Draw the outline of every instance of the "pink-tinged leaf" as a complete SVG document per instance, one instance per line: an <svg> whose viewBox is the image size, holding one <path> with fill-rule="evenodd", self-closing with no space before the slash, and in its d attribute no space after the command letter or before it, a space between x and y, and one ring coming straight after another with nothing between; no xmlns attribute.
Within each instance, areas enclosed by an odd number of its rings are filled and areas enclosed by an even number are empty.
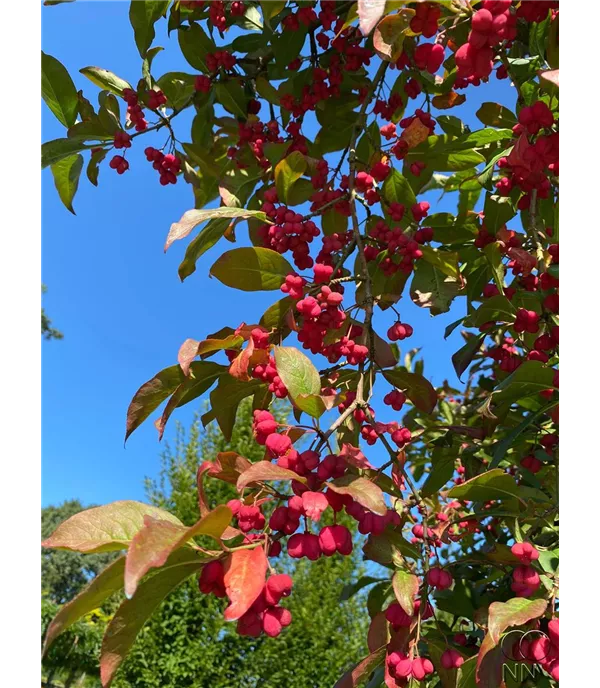
<svg viewBox="0 0 600 688"><path fill-rule="evenodd" d="M189 375L190 364L199 353L198 349L199 349L200 342L193 339L186 339L179 349L178 356L178 362L185 376Z"/></svg>
<svg viewBox="0 0 600 688"><path fill-rule="evenodd" d="M517 142L513 147L507 159L509 165L514 166L523 167L528 170L531 170L531 159L536 157L531 155L531 150L533 147L529 142L526 134L522 134L518 139Z"/></svg>
<svg viewBox="0 0 600 688"><path fill-rule="evenodd" d="M514 626L521 626L532 620L540 617L545 613L548 602L542 599L531 600L526 598L513 598L505 602L494 602L489 606L488 621L488 631L482 643L478 654L477 667L477 679L478 685L487 685L491 687L494 683L487 681L486 675L496 675L496 664L493 655L488 656L500 642L501 634L508 628Z"/></svg>
<svg viewBox="0 0 600 688"><path fill-rule="evenodd" d="M74 623L85 615L97 608L108 598L123 588L123 578L125 563L125 557L119 557L99 573L74 599L62 606L47 628L43 651L45 653L57 637Z"/></svg>
<svg viewBox="0 0 600 688"><path fill-rule="evenodd" d="M226 593L230 601L229 606L225 609L224 616L226 620L237 620L248 610L261 593L265 583L265 579L268 563L264 548L260 546L253 549L236 550L226 560L224 578Z"/></svg>
<svg viewBox="0 0 600 688"><path fill-rule="evenodd" d="M403 51L403 45L407 30L412 18L415 14L414 10L407 8L403 8L397 13L388 15L381 20L377 25L373 37L373 46L378 55L382 60L394 62L399 58Z"/></svg>
<svg viewBox="0 0 600 688"><path fill-rule="evenodd" d="M366 478L353 475L346 475L327 484L328 488L340 494L350 495L354 500L367 509L378 515L384 515L388 512L382 489Z"/></svg>
<svg viewBox="0 0 600 688"><path fill-rule="evenodd" d="M255 217L263 222L269 222L264 212L239 208L220 207L220 208L200 210L194 209L185 212L181 219L177 222L172 224L164 248L165 252L176 241L188 236L196 226L210 219L229 218L238 218L243 219L251 217Z"/></svg>
<svg viewBox="0 0 600 688"><path fill-rule="evenodd" d="M393 574L392 583L394 593L398 602L402 608L408 615L412 617L414 613L414 602L419 590L419 581L417 576L407 571L402 570L398 570Z"/></svg>
<svg viewBox="0 0 600 688"><path fill-rule="evenodd" d="M193 550L187 548L176 551L168 560L165 567L141 583L134 597L122 603L107 627L102 643L100 663L100 675L103 688L109 686L115 674L131 648L140 630L166 596L192 575L199 571L206 561Z"/></svg>
<svg viewBox="0 0 600 688"><path fill-rule="evenodd" d="M237 488L240 492L250 484L265 481L285 481L294 480L305 484L307 480L293 471L281 467L269 461L261 461L253 464L240 475L237 481Z"/></svg>
<svg viewBox="0 0 600 688"><path fill-rule="evenodd" d="M125 576L125 593L127 597L132 597L142 577L152 568L158 568L164 565L170 555L176 550L183 546L193 538L202 535L210 536L218 541L225 531L232 518L231 509L225 505L220 505L204 516L195 524L188 528L146 516L144 520L144 527L136 534L131 543L126 557Z"/></svg>
<svg viewBox="0 0 600 688"><path fill-rule="evenodd" d="M148 417L162 402L174 392L184 379L180 365L174 365L161 371L141 386L135 394L127 411L126 430L125 441Z"/></svg>
<svg viewBox="0 0 600 688"><path fill-rule="evenodd" d="M375 468L368 460L359 448L347 443L344 443L340 452L339 455L344 457L348 464L360 469L373 469Z"/></svg>
<svg viewBox="0 0 600 688"><path fill-rule="evenodd" d="M302 495L302 504L307 517L314 521L319 521L322 514L329 505L329 502L323 493L319 492L306 491Z"/></svg>
<svg viewBox="0 0 600 688"><path fill-rule="evenodd" d="M385 661L386 649L384 645L359 662L355 667L344 674L336 683L334 688L354 688L362 684L369 675L379 666Z"/></svg>
<svg viewBox="0 0 600 688"><path fill-rule="evenodd" d="M236 485L239 476L252 465L250 461L235 452L218 452L216 461L212 462L204 462L211 464L207 469L208 475L215 478L231 484Z"/></svg>
<svg viewBox="0 0 600 688"><path fill-rule="evenodd" d="M388 623L385 616L385 612L380 612L372 618L369 628L367 638L367 645L371 653L374 652L388 643L389 639Z"/></svg>
<svg viewBox="0 0 600 688"><path fill-rule="evenodd" d="M180 520L168 512L157 507L134 501L118 501L110 504L85 510L71 517L58 526L51 536L40 544L45 547L89 553L105 552L126 549L144 524L145 516L168 521L176 526L183 526Z"/></svg>
<svg viewBox="0 0 600 688"><path fill-rule="evenodd" d="M538 74L541 79L559 88L559 69L555 69L553 70L542 70L538 71Z"/></svg>
<svg viewBox="0 0 600 688"><path fill-rule="evenodd" d="M377 24L383 15L385 8L386 0L358 0L357 7L357 12L359 19L359 27L363 35L366 36L370 34Z"/></svg>

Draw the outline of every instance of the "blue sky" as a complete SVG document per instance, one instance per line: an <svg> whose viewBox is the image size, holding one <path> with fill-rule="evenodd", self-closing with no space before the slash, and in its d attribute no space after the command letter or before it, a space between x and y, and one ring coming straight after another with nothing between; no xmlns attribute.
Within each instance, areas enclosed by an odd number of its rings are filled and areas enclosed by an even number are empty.
<svg viewBox="0 0 600 688"><path fill-rule="evenodd" d="M103 503L120 499L143 499L143 478L158 472L160 446L152 422L147 421L123 447L126 408L137 388L157 371L176 362L177 348L188 337L200 339L222 327L258 320L263 311L281 296L278 292L247 293L231 290L207 275L210 266L224 248L217 246L202 257L196 273L181 284L176 271L186 246L175 244L165 256L162 248L171 223L194 205L191 190L183 181L167 187L159 186L157 174L143 156L143 147L164 142L149 135L129 151L130 171L120 177L105 164L100 171L99 188L94 188L83 177L74 204L77 216L70 215L58 199L49 169L42 172L43 259L42 276L48 290L43 303L55 326L64 332L65 340L44 342L42 382L43 506L76 497L84 503ZM77 71L86 65L107 68L133 83L141 76L141 62L128 20L128 2L79 2L42 8L43 50L60 60L93 103L98 90ZM457 382L449 358L463 342L457 330L446 342L442 338L444 327L464 314L465 303L462 299L450 313L434 318L405 298L398 304L404 321L412 324L416 332L403 351L421 346L427 373L434 384ZM475 129L482 127L473 115L483 101L497 101L511 106L515 99L513 87L492 77L490 84L467 89L467 103L454 112ZM193 73L179 52L175 34L168 40L164 20L158 26L156 44L167 48L154 60L153 74L179 70ZM64 136L64 128L43 105L43 141ZM452 196L435 205L436 191L430 212L455 210L456 200ZM172 418L188 424L196 408L193 404L178 410ZM377 329L383 334L394 317L387 314L375 321ZM375 405L379 418L393 420L391 410ZM185 132L184 114L176 130ZM165 438L173 436L168 425ZM375 464L379 457L370 453Z"/></svg>

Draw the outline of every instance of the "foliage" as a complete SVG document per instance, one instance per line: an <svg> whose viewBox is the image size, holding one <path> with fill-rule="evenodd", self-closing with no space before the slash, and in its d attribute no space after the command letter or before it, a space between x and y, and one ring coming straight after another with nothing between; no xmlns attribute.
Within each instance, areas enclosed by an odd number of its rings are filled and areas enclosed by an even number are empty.
<svg viewBox="0 0 600 688"><path fill-rule="evenodd" d="M42 579L43 591L51 602L60 605L71 599L81 591L92 577L98 574L115 556L110 554L95 554L85 556L75 551L56 550L44 548L42 552ZM47 538L55 531L59 524L82 511L84 507L78 499L67 500L59 506L49 506L42 509L42 537Z"/></svg>
<svg viewBox="0 0 600 688"><path fill-rule="evenodd" d="M52 322L47 315L43 307L42 306L41 313L41 333L44 338L48 340L53 339L63 339L63 333L56 329L52 327ZM42 295L47 291L47 287L42 284Z"/></svg>
<svg viewBox="0 0 600 688"><path fill-rule="evenodd" d="M541 624L543 653L533 644L523 659L538 663L544 686L558 681L557 609L558 591L558 170L558 7L556 2L409 3L383 2L132 2L130 17L143 75L136 84L96 66L80 72L101 89L96 110L55 58L43 56L43 96L49 108L66 127L66 137L42 145L42 166L50 166L60 198L71 212L85 155L89 180L97 185L99 167L111 149L119 151L107 164L117 175L129 171L127 152L143 136L168 133L169 143L160 151L149 144L143 151L164 185L185 181L192 187L194 203L166 233L165 250L194 233L178 273L183 280L196 270L204 253L229 241L243 245L219 253L209 273L229 288L283 293L262 316L183 342L175 364L149 378L133 397L127 414L126 437L165 402L157 427L160 438L174 410L208 392L209 407L201 420L206 427L215 421L226 439L233 435L241 402L252 403L254 436L262 461L226 450L198 466L198 522L188 528L167 509L123 501L66 522L45 544L80 551L124 548L125 589L134 595L123 603L108 628L100 659L102 683L109 685L149 615L171 591L185 591L185 579L199 574L201 591L230 601L223 614L250 643L282 648L293 636L289 606L302 591L297 571L292 593L285 557L321 564L350 554L352 536L336 515L344 510L366 537L363 556L390 569L385 581L368 580L369 653L343 676L337 686L399 686L424 680L428 686L501 686L507 629ZM411 354L401 363L397 344L414 333L395 308L403 295L434 316L462 307L462 315L445 333L462 326L465 343L451 360L465 387L433 386ZM454 114L492 74L515 83L516 104L484 103L476 114L484 128L473 130ZM174 34L192 73L154 74L156 22ZM455 196L457 213L432 213L424 195L433 188ZM237 498L216 506L205 487L216 479L237 488ZM252 686L270 675L252 653L239 671ZM279 422L269 410L274 398L291 402L296 425ZM397 415L375 420L370 401L387 381L385 402ZM383 448L390 459L376 468L365 453L372 444ZM196 113L188 132L177 117L184 111ZM398 318L382 337L382 326L393 312ZM209 636L222 627L214 617ZM413 109L411 102L421 95L423 106Z"/></svg>

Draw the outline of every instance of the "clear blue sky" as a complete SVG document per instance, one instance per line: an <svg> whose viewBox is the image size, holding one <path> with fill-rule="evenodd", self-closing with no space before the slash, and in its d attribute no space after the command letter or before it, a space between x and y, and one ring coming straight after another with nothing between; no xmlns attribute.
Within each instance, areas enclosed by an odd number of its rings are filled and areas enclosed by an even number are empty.
<svg viewBox="0 0 600 688"><path fill-rule="evenodd" d="M183 181L165 188L159 185L157 175L143 155L143 147L160 142L149 135L129 152L131 170L120 177L105 164L101 169L99 188L93 188L83 176L74 204L77 216L70 215L58 199L49 169L43 172L43 282L49 287L43 303L55 326L64 332L64 341L43 342L43 505L78 497L84 503L103 503L119 499L144 499L143 478L158 473L160 448L153 422L147 421L123 447L126 408L137 388L157 371L175 363L178 347L187 337L200 338L223 327L256 320L281 295L271 292L247 293L231 290L208 276L208 269L223 248L215 247L201 258L197 272L181 284L176 271L185 250L184 242L174 245L166 256L162 251L169 225L194 205L191 190ZM86 65L107 68L133 83L141 76L141 63L128 19L129 2L78 2L43 8L43 49L66 65L75 82L93 102L98 90L77 71ZM422 347L426 374L438 385L446 378L457 383L449 358L463 343L457 330L445 343L442 338L444 327L464 314L464 299L448 314L431 319L427 310L419 309L405 297L399 304L403 320L412 324L416 331L407 348ZM496 101L512 106L516 97L508 82L492 79L489 85L467 89L467 103L455 112L474 129L482 128L473 115L483 101ZM192 71L180 55L175 34L168 40L165 21L160 22L155 43L167 49L156 57L152 70L157 76L168 71ZM43 141L64 136L64 128L43 105ZM437 205L438 192L428 196L433 211L455 211L456 200L451 196ZM189 423L194 411L193 404L178 410L171 419ZM384 333L394 316L386 314L376 321L377 330ZM392 420L391 409L375 405L379 418ZM172 436L174 426L167 426L166 439ZM379 459L370 452L373 463Z"/></svg>

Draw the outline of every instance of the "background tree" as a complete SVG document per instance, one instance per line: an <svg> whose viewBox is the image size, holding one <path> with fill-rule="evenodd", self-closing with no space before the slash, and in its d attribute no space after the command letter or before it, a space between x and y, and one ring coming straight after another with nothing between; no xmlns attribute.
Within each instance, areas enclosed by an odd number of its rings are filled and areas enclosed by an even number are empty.
<svg viewBox="0 0 600 688"><path fill-rule="evenodd" d="M56 329L52 327L51 321L46 314L44 309L42 306L41 313L41 333L44 338L49 340L52 339L63 339L63 333ZM42 284L42 295L47 291L46 285Z"/></svg>

